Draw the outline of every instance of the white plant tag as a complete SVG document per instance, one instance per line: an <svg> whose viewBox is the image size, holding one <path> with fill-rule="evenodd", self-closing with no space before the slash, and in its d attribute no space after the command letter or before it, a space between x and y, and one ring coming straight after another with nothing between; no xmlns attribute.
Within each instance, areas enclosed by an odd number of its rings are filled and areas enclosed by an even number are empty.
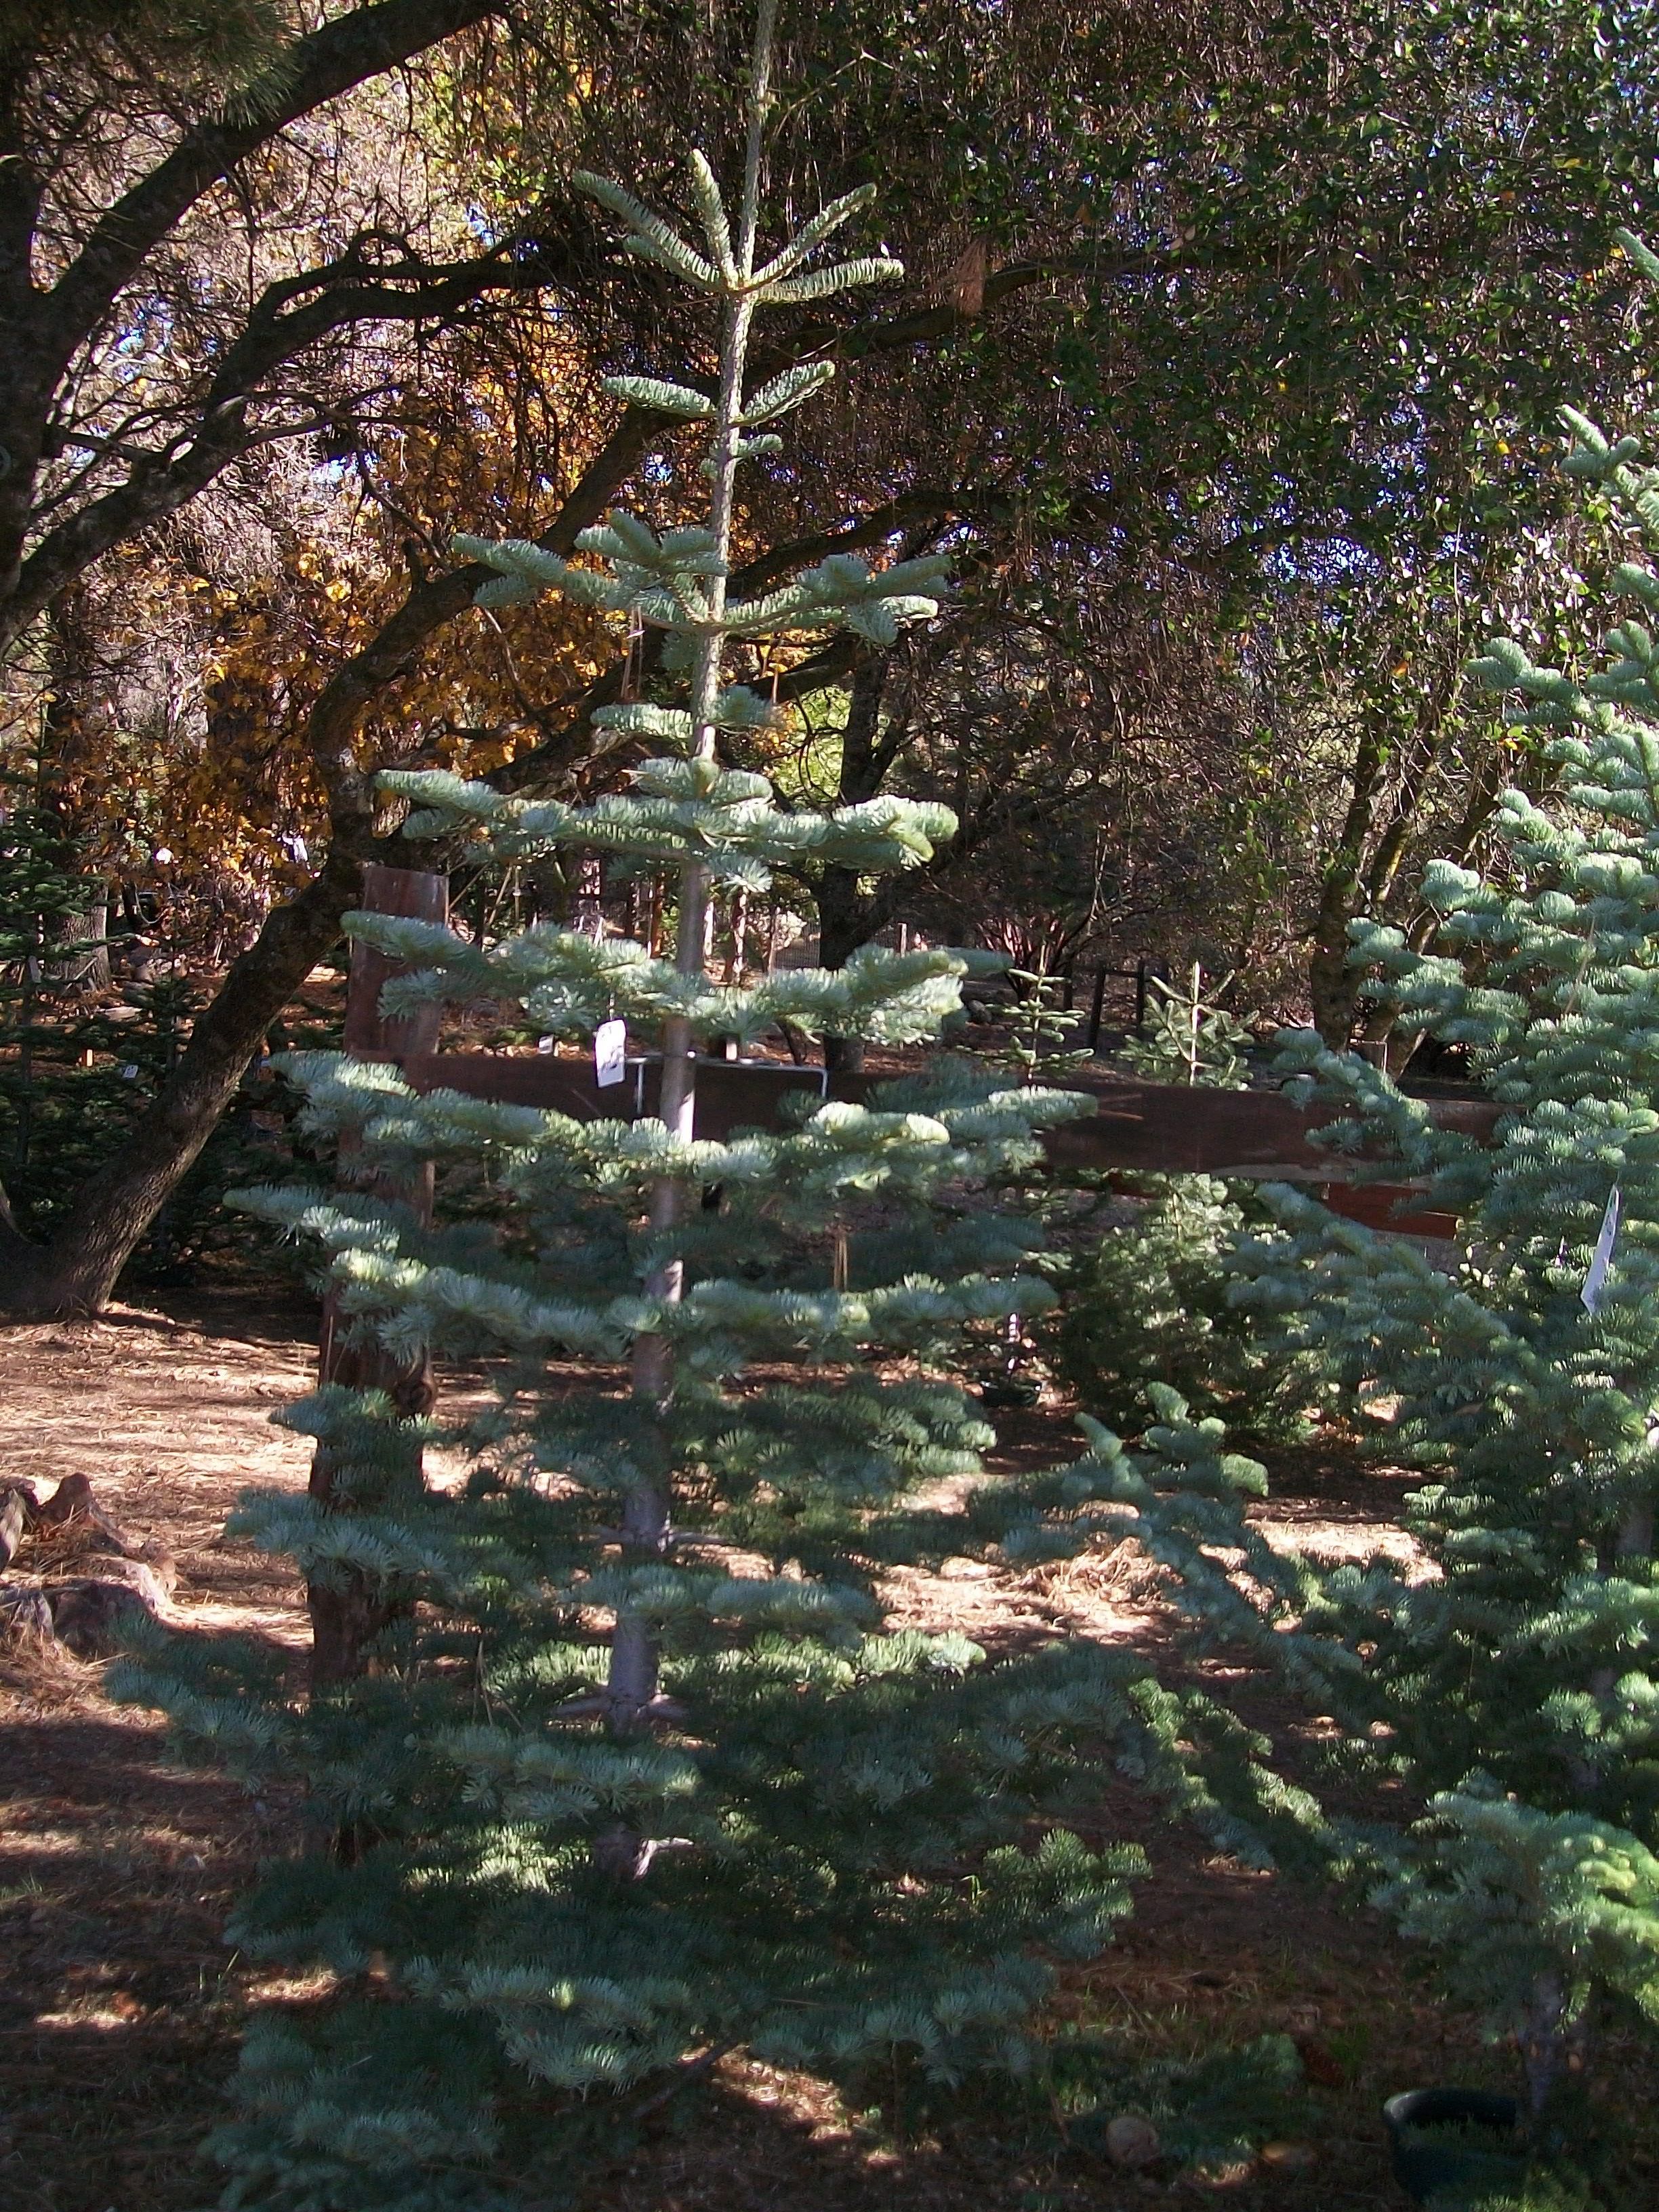
<svg viewBox="0 0 1659 2212"><path fill-rule="evenodd" d="M1587 1275L1580 1294L1582 1304L1592 1316L1597 1312L1601 1294L1607 1278L1620 1217L1621 1198L1620 1188L1615 1185L1612 1189Z"/></svg>
<svg viewBox="0 0 1659 2212"><path fill-rule="evenodd" d="M556 1038L551 1035L544 1035L538 1039L537 1048L540 1054L550 1054L556 1050Z"/></svg>
<svg viewBox="0 0 1659 2212"><path fill-rule="evenodd" d="M601 1024L595 1031L593 1042L596 1083L600 1088L621 1084L626 1077L626 1022L615 1018Z"/></svg>

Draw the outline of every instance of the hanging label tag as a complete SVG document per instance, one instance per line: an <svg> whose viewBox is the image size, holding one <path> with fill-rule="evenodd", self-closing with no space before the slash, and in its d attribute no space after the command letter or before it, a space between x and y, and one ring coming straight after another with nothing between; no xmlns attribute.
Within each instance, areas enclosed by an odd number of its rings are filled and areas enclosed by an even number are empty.
<svg viewBox="0 0 1659 2212"><path fill-rule="evenodd" d="M1620 1217L1621 1196L1619 1186L1613 1187L1586 1278L1580 1294L1582 1304L1593 1316L1596 1312L1607 1277Z"/></svg>
<svg viewBox="0 0 1659 2212"><path fill-rule="evenodd" d="M600 1087L607 1087L622 1083L626 1076L626 1022L617 1018L601 1024L595 1031L593 1042L596 1083Z"/></svg>

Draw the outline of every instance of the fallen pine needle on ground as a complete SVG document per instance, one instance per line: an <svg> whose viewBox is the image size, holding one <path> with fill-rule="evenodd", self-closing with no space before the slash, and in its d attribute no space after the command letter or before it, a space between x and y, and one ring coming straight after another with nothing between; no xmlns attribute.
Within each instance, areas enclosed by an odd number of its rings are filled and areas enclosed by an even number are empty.
<svg viewBox="0 0 1659 2212"><path fill-rule="evenodd" d="M700 2100L654 2114L587 2191L583 2212L1054 2212L1213 2200L1276 2212L1380 2212L1401 2202L1389 2175L1378 2106L1395 2089L1446 2080L1503 2081L1504 2062L1413 1978L1389 1930L1369 1913L1220 1856L1103 1763L1092 1836L1141 1842L1153 1869L1114 1946L1092 1965L1064 1972L1051 2025L1111 2036L1141 2056L1183 2057L1277 2031L1295 2038L1309 2077L1306 2130L1233 2171L1171 2178L1066 2148L1063 2116L1046 2129L975 2094L912 2116L876 2094L863 2109L823 2081L728 2057ZM295 1808L167 1764L158 1717L106 1701L98 1667L19 1636L0 1653L0 2212L200 2212L219 2185L196 2150L218 2118L249 2004L313 2001L322 1984L276 1976L227 1949L222 1926L258 1861L292 1843ZM9 1418L0 1477L46 1490L83 1473L104 1507L178 1559L177 1617L272 1638L303 1662L303 1591L285 1565L226 1543L220 1531L238 1492L251 1484L304 1485L309 1449L268 1417L308 1387L314 1370L315 1307L234 1289L113 1310L103 1321L0 1334L0 1384ZM916 1626L962 1628L994 1652L1082 1633L1180 1667L1177 1632L1152 1563L1127 1547L1052 1569L1004 1574L968 1559L903 1577L902 1614ZM1276 1538L1349 1557L1403 1541L1392 1519L1405 1481L1360 1467L1337 1445L1285 1454L1263 1517ZM1008 1463L1064 1459L1075 1448L1066 1409L1040 1407L1001 1417ZM1252 1721L1314 1741L1312 1725L1246 1681ZM1242 1670L1206 1662L1237 1692Z"/></svg>

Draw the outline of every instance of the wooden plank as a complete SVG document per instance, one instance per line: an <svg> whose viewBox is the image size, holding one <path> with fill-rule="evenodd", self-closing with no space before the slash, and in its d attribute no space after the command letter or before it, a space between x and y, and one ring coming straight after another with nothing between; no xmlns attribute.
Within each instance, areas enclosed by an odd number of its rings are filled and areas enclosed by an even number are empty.
<svg viewBox="0 0 1659 2212"><path fill-rule="evenodd" d="M1200 1173L1333 1184L1349 1181L1352 1170L1344 1158L1312 1145L1309 1135L1327 1117L1327 1109L1302 1109L1279 1091L1233 1091L1138 1083L1087 1073L1067 1079L1069 1086L1092 1091L1100 1101L1097 1115L1048 1133L1045 1149L1056 1165L1126 1172ZM416 1089L453 1088L470 1096L550 1109L582 1118L635 1118L654 1109L660 1065L649 1058L631 1065L629 1083L600 1091L589 1062L550 1055L439 1054L428 1051L404 1055L404 1072ZM783 1096L795 1091L861 1100L878 1078L833 1076L826 1087L822 1070L710 1058L698 1061L696 1134L718 1140L739 1126L775 1127ZM1488 1137L1500 1109L1489 1101L1474 1098L1435 1098L1430 1106L1435 1124L1479 1138Z"/></svg>
<svg viewBox="0 0 1659 2212"><path fill-rule="evenodd" d="M1460 1218L1450 1212L1413 1205L1423 1196L1423 1185L1344 1183L1317 1185L1313 1193L1331 1212L1375 1230L1415 1237L1449 1239L1457 1237Z"/></svg>
<svg viewBox="0 0 1659 2212"><path fill-rule="evenodd" d="M429 1051L405 1055L400 1063L406 1080L419 1092L444 1089L495 1103L531 1107L587 1119L607 1115L632 1119L635 1114L633 1081L602 1093L594 1083L592 1063L550 1055L517 1056L479 1053L445 1054Z"/></svg>
<svg viewBox="0 0 1659 2212"><path fill-rule="evenodd" d="M1044 1139L1048 1157L1056 1165L1134 1172L1231 1174L1321 1181L1333 1178L1332 1159L1309 1143L1310 1117L1281 1092L1237 1091L1125 1082L1090 1081L1085 1078L1074 1087L1095 1090L1100 1102L1097 1115L1055 1128Z"/></svg>
<svg viewBox="0 0 1659 2212"><path fill-rule="evenodd" d="M1301 1108L1282 1091L1233 1091L1127 1082L1085 1074L1074 1086L1093 1090L1101 1101L1097 1115L1052 1131L1045 1141L1048 1156L1056 1164L1134 1172L1194 1173L1325 1184L1348 1182L1354 1170L1346 1158L1312 1144L1311 1133L1331 1118L1329 1108ZM1435 1125L1484 1139L1489 1138L1500 1109L1490 1101L1474 1097L1430 1101Z"/></svg>
<svg viewBox="0 0 1659 2212"><path fill-rule="evenodd" d="M635 1119L655 1113L660 1086L661 1062L652 1056L631 1061L625 1084L599 1088L591 1060L538 1054L533 1057L479 1054L439 1054L428 1052L407 1054L401 1062L406 1079L419 1091L448 1088L468 1096L560 1112L580 1119ZM815 1100L826 1095L824 1072L812 1067L700 1056L697 1062L696 1136L721 1140L740 1126L779 1127L781 1102L787 1094L804 1092Z"/></svg>

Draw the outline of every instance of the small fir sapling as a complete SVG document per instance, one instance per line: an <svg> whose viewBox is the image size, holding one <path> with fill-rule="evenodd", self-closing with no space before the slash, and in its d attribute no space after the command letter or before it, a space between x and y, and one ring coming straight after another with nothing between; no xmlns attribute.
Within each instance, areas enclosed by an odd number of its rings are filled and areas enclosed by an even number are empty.
<svg viewBox="0 0 1659 2212"><path fill-rule="evenodd" d="M1318 1385L1311 1361L1286 1350L1237 1302L1232 1259L1241 1240L1267 1218L1254 1194L1207 1176L1135 1176L1116 1218L1070 1234L1069 1248L1043 1263L1061 1296L1042 1331L1054 1371L1087 1412L1124 1436L1137 1436L1157 1417L1151 1392L1154 1383L1174 1389L1189 1408L1203 1416L1220 1415L1255 1438L1300 1436Z"/></svg>
<svg viewBox="0 0 1659 2212"><path fill-rule="evenodd" d="M1090 1103L948 1063L778 1131L695 1135L696 1045L777 1023L895 1042L928 1037L956 1003L963 963L947 952L862 951L838 971L775 971L741 988L713 981L702 950L711 884L766 889L771 867L806 850L869 874L921 862L951 825L945 809L894 799L818 815L780 808L764 780L721 765L720 732L749 730L775 709L722 675L726 643L847 626L878 645L934 612L940 564L832 559L749 602L726 596L733 482L829 368L789 369L754 392L744 374L753 314L895 274L886 261L810 265L868 193L837 202L762 264L757 225L772 9L763 6L738 221L700 155L690 170L704 248L604 179L578 178L643 253L721 307L718 396L654 379L614 379L611 391L708 425L709 523L658 534L625 513L586 535L586 568L520 544L465 540L497 605L552 588L662 628L690 701L602 708L601 729L661 744L624 793L584 807L509 799L442 775L396 777L416 834L466 825L500 857L597 849L613 866L674 874L678 954L542 925L483 945L434 926L357 915L352 933L414 969L386 989L386 1008L473 994L517 1003L544 1032L585 1039L610 1018L661 1049L660 1113L595 1122L409 1089L391 1066L301 1055L309 1123L392 1177L426 1158L489 1175L502 1220L428 1228L366 1191L266 1190L246 1203L322 1246L345 1316L410 1358L429 1346L488 1359L491 1402L448 1437L471 1464L459 1487L428 1487L411 1445L441 1432L373 1396L325 1389L286 1417L333 1453L335 1497L254 1496L237 1525L308 1575L365 1577L390 1624L372 1672L291 1702L269 1656L207 1640L152 1638L127 1682L205 1757L303 1784L319 1848L270 1869L234 1923L242 1951L341 1977L339 1997L310 2019L271 2014L246 2039L238 2118L216 2140L238 2204L347 2212L505 2205L532 2172L550 2189L569 2145L558 2116L657 2101L736 2048L842 2075L1030 2070L1039 2057L1027 2023L1060 1959L1094 1954L1128 1904L1135 1851L1085 1844L1070 1820L1111 1750L1202 1818L1229 1818L1186 1772L1182 1745L1226 1724L1084 1641L993 1667L966 1638L892 1624L885 1570L1012 1542L1058 1493L1047 1477L972 1485L994 1434L954 1381L975 1344L1052 1297L1030 1268L1034 1228L976 1191L1035 1160L1037 1132ZM946 1478L965 1489L955 1507L917 1498Z"/></svg>
<svg viewBox="0 0 1659 2212"><path fill-rule="evenodd" d="M1076 1015L1060 1003L1061 981L1042 969L1026 970L1007 966L994 953L969 955L975 972L1009 981L1016 994L1007 1011L1005 1036L994 1044L969 1047L976 1060L1013 1071L1026 1085L1061 1081L1093 1060L1091 1048L1070 1043L1077 1030ZM1041 1395L1041 1382L1030 1369L1036 1346L1018 1317L1012 1316L994 1361L988 1363L979 1389L983 1402L994 1409L1035 1405ZM1054 1207L1055 1193L1040 1186L1025 1194L1039 1218ZM961 1044L966 1028L965 1018L953 1018L944 1032ZM1045 1272L1064 1265L1053 1255Z"/></svg>
<svg viewBox="0 0 1659 2212"><path fill-rule="evenodd" d="M1367 1149L1366 1175L1425 1183L1428 1203L1461 1216L1461 1261L1444 1274L1409 1243L1339 1219L1287 1187L1271 1194L1280 1228L1243 1249L1244 1296L1336 1382L1386 1413L1386 1449L1425 1473L1407 1516L1424 1559L1417 1572L1387 1559L1334 1570L1264 1556L1251 1566L1248 1596L1150 1510L1147 1540L1164 1540L1195 1612L1219 1633L1245 1634L1339 1723L1351 1762L1400 1777L1430 1802L1427 1820L1384 1850L1381 1901L1440 1952L1449 1985L1518 2047L1533 2112L1541 2116L1592 2063L1595 2028L1610 2014L1659 2022L1659 1564L1654 1553L1659 1413L1659 666L1647 621L1659 608L1659 477L1633 436L1613 441L1571 412L1570 471L1599 488L1638 548L1613 579L1634 611L1609 632L1607 665L1580 679L1534 664L1515 641L1495 641L1476 673L1518 701L1517 722L1545 742L1557 779L1546 798L1505 793L1487 870L1435 866L1424 888L1439 925L1426 951L1376 922L1354 925L1354 957L1402 1025L1460 1046L1501 1114L1490 1143L1439 1127L1380 1070L1304 1036L1293 1048L1310 1094L1332 1109L1331 1142ZM1625 248L1653 278L1659 264L1630 238Z"/></svg>
<svg viewBox="0 0 1659 2212"><path fill-rule="evenodd" d="M1005 971L1018 994L1009 1015L1007 1040L994 1056L1015 1069L1027 1084L1060 1080L1092 1060L1091 1048L1070 1042L1078 1032L1078 1016L1061 1002L1062 980L1042 969L1029 971L1011 967Z"/></svg>
<svg viewBox="0 0 1659 2212"><path fill-rule="evenodd" d="M1045 1330L1055 1372L1075 1394L1083 1409L1126 1435L1137 1435L1156 1417L1149 1387L1157 1382L1176 1391L1188 1407L1205 1415L1221 1414L1257 1437L1299 1434L1315 1382L1308 1363L1273 1345L1234 1299L1231 1259L1240 1238L1265 1218L1254 1191L1209 1176L1146 1175L1117 1184L1129 1202L1123 1217L1069 1241L1069 1249L1045 1267L1063 1295ZM1204 999L1201 969L1194 963L1185 994L1156 978L1150 979L1157 995L1148 1033L1123 1055L1148 1079L1201 1088L1238 1089L1248 1081L1242 1050L1255 1041L1249 1026Z"/></svg>
<svg viewBox="0 0 1659 2212"><path fill-rule="evenodd" d="M1155 975L1147 978L1152 1000L1146 1034L1130 1038L1121 1055L1139 1074L1152 1081L1233 1090L1249 1087L1249 1068L1243 1054L1256 1042L1249 1018L1242 1019L1204 996L1202 965L1194 961L1184 990ZM1218 998L1233 979L1228 975L1214 990Z"/></svg>

